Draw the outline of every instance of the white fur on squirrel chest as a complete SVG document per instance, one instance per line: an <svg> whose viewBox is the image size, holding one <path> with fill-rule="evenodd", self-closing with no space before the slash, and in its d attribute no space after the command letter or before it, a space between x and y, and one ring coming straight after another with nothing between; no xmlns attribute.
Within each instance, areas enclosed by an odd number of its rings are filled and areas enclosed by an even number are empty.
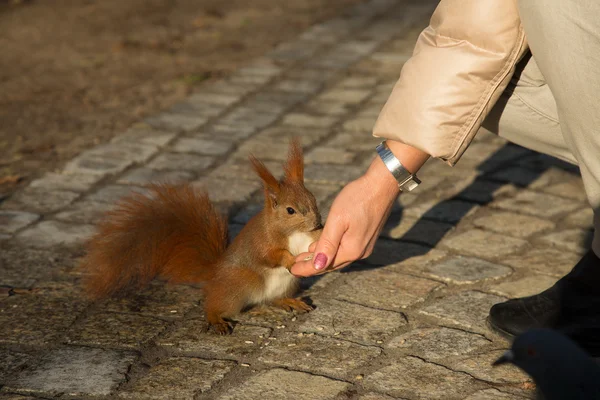
<svg viewBox="0 0 600 400"><path fill-rule="evenodd" d="M305 232L296 232L291 235L288 240L288 249L292 255L296 256L297 255L304 252L308 252L309 245L315 241L315 240L312 236Z"/></svg>
<svg viewBox="0 0 600 400"><path fill-rule="evenodd" d="M297 278L289 272L287 268L283 267L275 267L277 268L270 269L264 272L264 286L263 291L252 299L256 303L268 302L278 298L282 298L289 294L289 290L297 283Z"/></svg>

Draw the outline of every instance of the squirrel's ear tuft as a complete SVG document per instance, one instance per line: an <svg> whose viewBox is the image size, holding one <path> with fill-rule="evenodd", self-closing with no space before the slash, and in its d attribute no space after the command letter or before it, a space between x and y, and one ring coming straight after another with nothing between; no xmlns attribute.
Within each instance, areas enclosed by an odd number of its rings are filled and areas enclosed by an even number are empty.
<svg viewBox="0 0 600 400"><path fill-rule="evenodd" d="M303 182L304 170L303 152L298 138L293 138L290 144L287 162L285 166L285 179L289 181Z"/></svg>
<svg viewBox="0 0 600 400"><path fill-rule="evenodd" d="M272 174L266 167L263 163L254 156L250 154L249 159L254 169L262 181L265 191L265 199L271 206L275 207L277 204L277 196L280 191L280 185L276 178Z"/></svg>

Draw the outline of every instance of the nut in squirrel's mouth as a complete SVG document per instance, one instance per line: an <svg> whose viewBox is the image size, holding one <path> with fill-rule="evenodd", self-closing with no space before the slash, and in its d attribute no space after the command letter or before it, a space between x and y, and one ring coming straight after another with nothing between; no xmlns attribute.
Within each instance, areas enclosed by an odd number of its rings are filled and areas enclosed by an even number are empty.
<svg viewBox="0 0 600 400"><path fill-rule="evenodd" d="M321 230L324 228L322 224L320 223L318 224L317 224L314 228L309 231L311 232Z"/></svg>

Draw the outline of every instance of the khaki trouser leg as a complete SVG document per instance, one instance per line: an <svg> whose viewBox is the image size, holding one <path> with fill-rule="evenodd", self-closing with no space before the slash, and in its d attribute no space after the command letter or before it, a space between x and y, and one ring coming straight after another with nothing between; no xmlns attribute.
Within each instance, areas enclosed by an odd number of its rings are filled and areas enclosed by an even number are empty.
<svg viewBox="0 0 600 400"><path fill-rule="evenodd" d="M589 203L593 207L595 232L592 247L595 253L600 256L600 108L597 100L600 87L600 0L519 0L519 7L522 21L533 57L522 61L520 76L515 76L513 85L509 86L502 99L494 108L484 125L488 129L511 141L531 149L555 156L578 165L580 169Z"/></svg>

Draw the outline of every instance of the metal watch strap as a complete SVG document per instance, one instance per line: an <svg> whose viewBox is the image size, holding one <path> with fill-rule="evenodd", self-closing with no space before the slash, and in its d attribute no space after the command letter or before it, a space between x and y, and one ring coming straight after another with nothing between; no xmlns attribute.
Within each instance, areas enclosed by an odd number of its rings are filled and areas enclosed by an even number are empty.
<svg viewBox="0 0 600 400"><path fill-rule="evenodd" d="M417 187L421 182L415 175L410 173L399 161L390 150L385 141L384 141L376 147L377 152L383 162L398 182L398 185L401 191L411 191Z"/></svg>

